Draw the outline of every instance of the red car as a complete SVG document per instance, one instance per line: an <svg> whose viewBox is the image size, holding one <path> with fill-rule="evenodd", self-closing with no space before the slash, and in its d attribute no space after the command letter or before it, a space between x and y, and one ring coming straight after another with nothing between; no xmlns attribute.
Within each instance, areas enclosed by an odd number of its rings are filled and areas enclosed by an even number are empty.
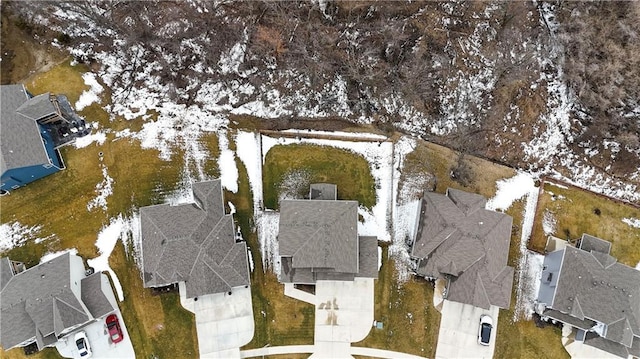
<svg viewBox="0 0 640 359"><path fill-rule="evenodd" d="M123 335L117 316L114 314L112 314L108 316L107 315L106 322L108 330L111 340L114 344L119 342L123 340Z"/></svg>

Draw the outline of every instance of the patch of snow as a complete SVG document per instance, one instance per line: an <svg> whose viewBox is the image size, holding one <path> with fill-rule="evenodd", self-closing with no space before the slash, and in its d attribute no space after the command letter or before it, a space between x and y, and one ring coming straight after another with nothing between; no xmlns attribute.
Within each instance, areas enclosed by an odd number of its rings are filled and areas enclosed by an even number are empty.
<svg viewBox="0 0 640 359"><path fill-rule="evenodd" d="M120 215L116 218L111 219L110 223L101 229L99 233L95 244L99 251L99 256L95 258L87 260L88 265L99 272L105 271L109 272L118 296L119 301L124 301L124 295L122 287L118 278L114 271L110 267L108 261L110 255L119 239L127 238L128 233L132 231L131 222Z"/></svg>
<svg viewBox="0 0 640 359"><path fill-rule="evenodd" d="M53 252L48 252L41 257L39 263L41 264L47 262L64 254L69 253L70 253L77 256L78 252L76 248L71 248L65 250Z"/></svg>
<svg viewBox="0 0 640 359"><path fill-rule="evenodd" d="M527 249L527 244L532 232L539 191L535 186L531 186L528 191L521 227L521 237L519 246L520 256L516 270L517 276L516 287L516 301L513 320L516 321L522 318L530 319L533 309L533 302L537 296L538 286L537 280L542 270L542 259L532 252Z"/></svg>
<svg viewBox="0 0 640 359"><path fill-rule="evenodd" d="M106 140L106 132L100 131L82 137L76 138L73 145L77 148L82 148L86 147L95 142L99 145L103 145Z"/></svg>
<svg viewBox="0 0 640 359"><path fill-rule="evenodd" d="M277 235L279 230L279 213L271 210L265 210L256 215L255 219L262 258L264 271L271 269L276 275L280 275L279 250L279 244L277 239Z"/></svg>
<svg viewBox="0 0 640 359"><path fill-rule="evenodd" d="M286 133L290 133L299 135L304 136L310 134L315 137L322 137L326 136L333 137L338 137L351 138L359 140L374 141L378 140L383 142L389 138L387 136L368 133L343 132L341 131L322 131L308 130L288 129L280 132ZM416 142L405 135L400 141L411 142Z"/></svg>
<svg viewBox="0 0 640 359"><path fill-rule="evenodd" d="M547 184L563 189L568 189L568 187L554 182L548 181L544 183Z"/></svg>
<svg viewBox="0 0 640 359"><path fill-rule="evenodd" d="M622 221L632 227L639 228L640 228L640 219L636 218L623 218Z"/></svg>
<svg viewBox="0 0 640 359"><path fill-rule="evenodd" d="M232 192L236 193L238 189L238 179L239 175L235 160L235 153L228 148L229 143L225 130L219 136L219 141L220 157L218 158L218 162L220 173L220 179L223 187Z"/></svg>
<svg viewBox="0 0 640 359"><path fill-rule="evenodd" d="M79 98L75 105L76 111L80 111L92 104L101 102L100 95L104 89L97 80L96 75L90 72L82 73L82 77L86 85L90 86L90 88L82 93Z"/></svg>
<svg viewBox="0 0 640 359"><path fill-rule="evenodd" d="M262 171L261 144L261 136L259 133L251 132L238 131L235 137L236 150L236 155L240 158L246 169L251 188L253 200L254 214L261 209L263 204Z"/></svg>
<svg viewBox="0 0 640 359"><path fill-rule="evenodd" d="M228 201L228 204L230 208L230 213L228 213L232 215L236 213L236 208L233 204L232 202Z"/></svg>
<svg viewBox="0 0 640 359"><path fill-rule="evenodd" d="M254 270L254 263L251 251L250 252L250 248L247 247L248 260L250 271L251 272L255 271Z"/></svg>
<svg viewBox="0 0 640 359"><path fill-rule="evenodd" d="M635 268L635 269L640 270L640 262L638 262L638 263Z"/></svg>
<svg viewBox="0 0 640 359"><path fill-rule="evenodd" d="M524 266L519 269L517 302L514 314L514 320L525 319L530 320L534 311L535 303L538 294L543 267L544 256L538 253L526 249L520 261Z"/></svg>
<svg viewBox="0 0 640 359"><path fill-rule="evenodd" d="M487 202L486 209L495 210L506 210L511 206L513 202L527 195L535 186L534 180L532 176L521 171L511 178L500 180L496 183L497 189L496 195Z"/></svg>
<svg viewBox="0 0 640 359"><path fill-rule="evenodd" d="M42 226L37 226L27 227L16 221L11 223L5 223L0 226L0 252L6 251L21 246L29 241L34 241L36 244L53 238L55 236L51 235L46 237L40 237L40 233Z"/></svg>
<svg viewBox="0 0 640 359"><path fill-rule="evenodd" d="M95 188L97 195L94 199L90 200L87 205L87 211L91 211L95 208L102 208L105 212L107 209L107 199L113 192L113 186L114 180L108 174L106 166L102 165L103 181L97 184Z"/></svg>
<svg viewBox="0 0 640 359"><path fill-rule="evenodd" d="M545 236L553 235L556 231L557 221L553 214L553 213L548 210L545 210L543 217L542 225Z"/></svg>
<svg viewBox="0 0 640 359"><path fill-rule="evenodd" d="M382 251L382 247L378 246L377 248L378 252L378 271L380 271L382 264L382 259L383 255Z"/></svg>

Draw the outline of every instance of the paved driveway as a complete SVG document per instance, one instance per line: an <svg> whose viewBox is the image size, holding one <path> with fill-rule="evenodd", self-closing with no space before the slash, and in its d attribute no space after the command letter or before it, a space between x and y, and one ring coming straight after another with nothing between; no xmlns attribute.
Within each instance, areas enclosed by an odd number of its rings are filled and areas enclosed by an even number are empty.
<svg viewBox="0 0 640 359"><path fill-rule="evenodd" d="M199 350L201 358L240 358L240 347L250 342L254 333L254 322L251 293L250 288L234 288L231 293L223 293L201 296L195 300L186 298L183 293L186 293L183 282L180 282L181 305L195 314Z"/></svg>
<svg viewBox="0 0 640 359"><path fill-rule="evenodd" d="M494 306L487 310L470 305L446 300L443 301L442 313L437 346L436 351L436 359L471 358L492 358L494 353L499 308ZM478 344L477 340L480 316L484 314L490 315L493 320L494 325L489 346L485 346Z"/></svg>
<svg viewBox="0 0 640 359"><path fill-rule="evenodd" d="M105 317L82 328L76 331L85 331L93 353L92 358L135 358L134 350L127 331L126 322L118 309L114 312L117 315L123 332L123 340L116 344L111 343L105 321ZM80 358L74 339L75 332L56 343L56 348L61 356L68 358ZM105 295L114 307L118 308L118 304L112 291L110 289ZM102 274L103 287L110 288L109 280L105 274Z"/></svg>
<svg viewBox="0 0 640 359"><path fill-rule="evenodd" d="M374 312L374 279L366 278L357 278L353 281L317 281L315 292L315 326L314 341L315 347L314 354L309 358L350 358L351 343L363 340L368 334L372 327Z"/></svg>

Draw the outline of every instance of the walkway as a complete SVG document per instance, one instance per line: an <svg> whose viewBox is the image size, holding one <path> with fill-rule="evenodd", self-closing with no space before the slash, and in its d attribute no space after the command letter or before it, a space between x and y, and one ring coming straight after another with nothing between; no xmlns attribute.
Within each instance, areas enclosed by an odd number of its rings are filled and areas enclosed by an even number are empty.
<svg viewBox="0 0 640 359"><path fill-rule="evenodd" d="M240 358L248 358L259 357L269 355L276 355L304 353L313 353L315 349L313 345L293 345L289 346L268 347L241 351L240 354ZM426 359L426 358L409 354L379 349L359 347L350 347L350 355L366 356L368 357L388 359Z"/></svg>

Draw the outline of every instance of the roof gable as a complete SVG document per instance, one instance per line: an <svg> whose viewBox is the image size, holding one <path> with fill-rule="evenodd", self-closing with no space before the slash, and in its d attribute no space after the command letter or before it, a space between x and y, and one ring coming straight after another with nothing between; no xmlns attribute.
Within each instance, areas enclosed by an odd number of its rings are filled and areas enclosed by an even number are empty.
<svg viewBox="0 0 640 359"><path fill-rule="evenodd" d="M12 169L51 163L43 143L38 124L33 120L27 118L15 112L22 105L26 103L29 98L23 85L1 85L0 91L0 174Z"/></svg>

